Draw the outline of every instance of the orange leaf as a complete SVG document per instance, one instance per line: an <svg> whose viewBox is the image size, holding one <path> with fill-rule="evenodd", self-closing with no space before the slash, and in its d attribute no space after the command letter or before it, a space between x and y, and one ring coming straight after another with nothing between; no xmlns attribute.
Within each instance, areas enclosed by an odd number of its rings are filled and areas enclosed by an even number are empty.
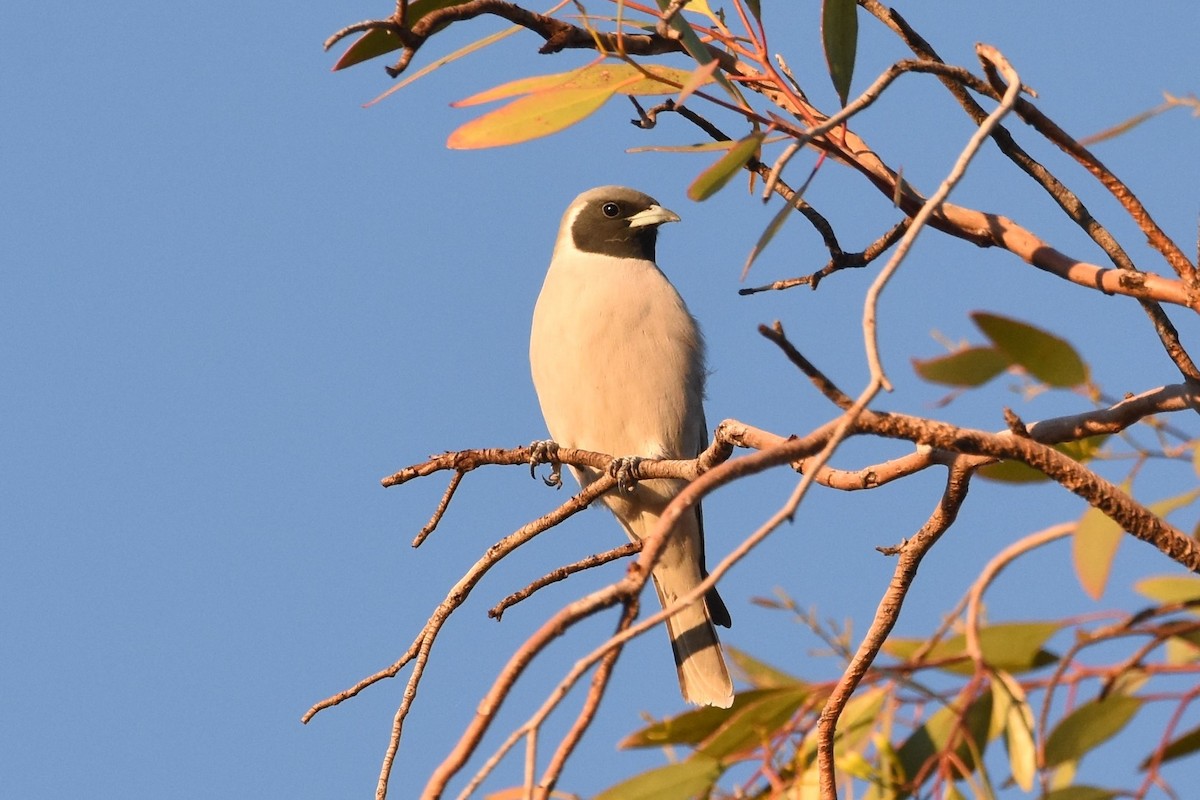
<svg viewBox="0 0 1200 800"><path fill-rule="evenodd" d="M555 88L527 95L461 126L451 134L446 144L453 149L477 149L515 144L556 133L580 121L596 111L616 92L617 87L612 85L595 88Z"/></svg>
<svg viewBox="0 0 1200 800"><path fill-rule="evenodd" d="M665 95L675 93L679 87L693 79L692 73L659 65L644 65L642 71L630 64L595 63L574 71L522 78L492 88L453 103L452 107L465 107L521 95L525 95L552 89L597 89L614 86L619 93L630 95ZM701 82L711 82L711 72L707 81Z"/></svg>

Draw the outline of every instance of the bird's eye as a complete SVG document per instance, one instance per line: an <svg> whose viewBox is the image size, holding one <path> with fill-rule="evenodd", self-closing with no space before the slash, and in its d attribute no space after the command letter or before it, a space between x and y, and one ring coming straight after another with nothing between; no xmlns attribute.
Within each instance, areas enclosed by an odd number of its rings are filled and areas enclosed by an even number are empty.
<svg viewBox="0 0 1200 800"><path fill-rule="evenodd" d="M611 202L607 202L602 207L602 213L609 218L614 218L618 216L620 212L620 207L617 203Z"/></svg>

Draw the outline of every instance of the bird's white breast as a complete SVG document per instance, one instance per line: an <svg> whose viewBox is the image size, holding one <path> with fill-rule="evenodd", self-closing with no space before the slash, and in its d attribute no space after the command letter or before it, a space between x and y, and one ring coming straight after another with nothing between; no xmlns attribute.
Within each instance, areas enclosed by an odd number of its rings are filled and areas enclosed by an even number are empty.
<svg viewBox="0 0 1200 800"><path fill-rule="evenodd" d="M653 263L560 249L552 261L534 312L530 354L534 382L550 434L560 445L606 452L612 454L691 458L703 447L703 343L696 325L675 289Z"/></svg>

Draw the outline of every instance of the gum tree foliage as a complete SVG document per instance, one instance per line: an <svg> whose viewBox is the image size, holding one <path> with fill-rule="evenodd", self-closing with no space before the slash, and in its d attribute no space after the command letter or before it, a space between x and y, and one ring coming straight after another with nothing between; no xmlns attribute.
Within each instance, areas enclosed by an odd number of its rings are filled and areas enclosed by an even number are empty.
<svg viewBox="0 0 1200 800"><path fill-rule="evenodd" d="M683 147L708 159L687 190L702 201L741 174L780 210L761 233L747 232L747 270L786 218L801 217L824 241L829 261L813 273L742 291L811 291L848 268L865 268L862 333L871 380L855 392L844 392L822 369L820 353L801 353L778 323L760 331L824 398L833 420L818 427L798 418L795 431L764 431L731 419L715 428L713 445L696 461L641 462L634 477L680 476L694 479L673 512L732 481L752 481L766 469L795 469L797 490L768 522L711 569L714 582L784 520L803 513L808 490L866 491L933 470L945 477L932 515L890 552L896 567L869 630L856 637L779 595L757 601L793 617L824 640L841 673L837 680L819 681L732 651L743 685L732 709L695 709L629 734L623 747L673 747L676 759L606 790L600 798L782 797L819 798L995 797L1002 791L1062 800L1184 795L1195 789L1173 787L1200 746L1200 578L1200 550L1193 529L1197 488L1163 498L1133 490L1135 475L1151 460L1171 465L1183 486L1195 484L1200 373L1169 317L1200 311L1200 284L1195 263L1162 229L1125 183L1042 111L1002 52L980 44L975 65L948 64L898 13L872 0L824 0L819 31L776 31L772 43L821 42L828 74L794 74L767 46L771 4L750 0L565 1L549 12L498 0L400 0L389 17L354 24L332 36L326 47L344 44L337 69L386 56L390 75L406 82L514 33L540 35L542 53L587 50L595 56L584 68L525 77L459 101L458 106L493 105L450 135L452 148L489 148L557 134L620 97L632 101L644 128L668 113L682 116L707 142ZM918 410L879 412L873 404L891 384L876 347L875 303L921 231L994 249L1060 279L1068 292L1105 292L1113 303L1139 304L1171 370L1159 385L1101 388L1081 353L1046 324L976 311L974 339L911 363L921 379L948 387L947 404L964 393L991 393L1003 430L969 430ZM639 595L672 517L668 512L662 530L647 540L569 565L505 599L493 615L570 573L623 556L637 561L624 579L558 610L530 640L516 643L453 752L426 777L423 798L441 797L457 775L469 796L502 758L527 759L526 784L494 797L574 796L555 784L604 696L610 670L624 641L662 618L639 619ZM1019 487L1050 482L1088 502L1078 519L1050 519L997 552L936 629L919 639L891 635L921 560L952 525L971 484L997 480ZM999 573L1050 542L1071 539L1075 577L1089 595L1101 598L1120 542L1131 535L1162 551L1161 571L1136 583L1143 605L1085 617L993 620L985 614L987 592ZM898 78L938 82L976 130L940 187L912 186L854 127ZM313 707L306 719L382 679L403 674L409 682L380 776L379 796L396 787L392 766L409 712L437 634L492 564L615 487L609 476L502 540L466 571L396 663ZM493 714L527 664L564 629L607 608L619 612L615 636L580 662L490 757L478 751ZM1069 253L1042 239L1020 213L955 205L949 193L981 147L1008 158L1012 181L1032 181L1095 245L1087 254ZM452 452L398 471L385 486L448 471L450 486L418 542L432 531L467 472L484 465L608 465L614 455L537 446ZM1024 149L1031 140L1049 142L1113 195L1158 255L1156 263L1138 265L1065 183ZM846 192L881 193L893 202L898 222L879 219L876 238L852 253L803 190L814 180L839 181ZM1094 786L1088 761L1150 706L1160 721L1157 736L1133 740L1141 765L1120 786ZM910 54L877 76L854 76L859 25L885 28ZM909 454L847 471L827 466L829 457L850 437L904 440L916 445ZM1059 392L1075 409L1064 417L1030 420L1003 406L997 376L1016 381L1023 395ZM441 31L479 17L505 21L505 28L451 54L437 50ZM842 106L818 109L804 90L817 81L832 81ZM575 720L561 741L542 736L542 722L553 712ZM1196 101L1167 97L1167 103L1105 134L1118 135L1162 110ZM583 702L569 707L562 698L576 682L585 686ZM1099 465L1119 466L1117 483L1098 474Z"/></svg>

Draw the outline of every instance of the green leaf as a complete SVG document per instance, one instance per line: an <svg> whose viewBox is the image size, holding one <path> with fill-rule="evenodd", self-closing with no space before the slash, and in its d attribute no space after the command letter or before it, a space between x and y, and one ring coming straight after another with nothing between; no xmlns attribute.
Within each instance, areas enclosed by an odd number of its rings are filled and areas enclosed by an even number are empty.
<svg viewBox="0 0 1200 800"><path fill-rule="evenodd" d="M1045 474L1019 461L1003 461L987 465L977 470L976 474L983 478L999 482L1017 484L1043 482L1049 480Z"/></svg>
<svg viewBox="0 0 1200 800"><path fill-rule="evenodd" d="M800 680L789 674L755 658L744 651L726 645L724 649L726 655L745 680L757 689L767 689L803 685Z"/></svg>
<svg viewBox="0 0 1200 800"><path fill-rule="evenodd" d="M447 142L448 147L455 149L476 149L509 145L527 141L556 133L580 121L598 110L617 91L614 85L595 87L550 89L525 96L465 124L453 132Z"/></svg>
<svg viewBox="0 0 1200 800"><path fill-rule="evenodd" d="M773 691L756 702L746 704L732 711L717 731L700 745L697 752L718 760L754 747L773 737L781 726L789 720L811 695L811 690L805 686L794 686Z"/></svg>
<svg viewBox="0 0 1200 800"><path fill-rule="evenodd" d="M992 686L994 705L1004 711L1001 720L1013 781L1026 792L1031 792L1036 774L1036 745L1034 739L1034 717L1023 688L1011 675L1003 671L997 671Z"/></svg>
<svg viewBox="0 0 1200 800"><path fill-rule="evenodd" d="M891 729L891 709L885 710L884 705L890 694L886 687L875 687L863 693L856 693L847 704L838 721L834 739L836 753L843 754L864 751L868 741L873 741L882 775L889 776L896 774L900 769L897 755L884 735L876 733L877 729ZM801 797L805 800L817 800L819 794L817 772L817 728L812 726L796 750L792 761L796 773L800 775Z"/></svg>
<svg viewBox="0 0 1200 800"><path fill-rule="evenodd" d="M821 31L826 60L830 76L842 106L846 105L849 94L855 63L858 31L857 12L857 4L852 0L823 0L822 9Z"/></svg>
<svg viewBox="0 0 1200 800"><path fill-rule="evenodd" d="M1168 638L1165 644L1164 659L1166 664L1174 666L1190 664L1200 659L1200 631L1192 631Z"/></svg>
<svg viewBox="0 0 1200 800"><path fill-rule="evenodd" d="M1052 767L1065 762L1077 760L1120 732L1142 706L1141 698L1124 695L1111 695L1102 700L1097 699L1081 705L1059 722L1048 736L1045 747L1045 767Z"/></svg>
<svg viewBox="0 0 1200 800"><path fill-rule="evenodd" d="M795 209L794 202L800 199L798 195L790 202L786 202L772 218L753 247L742 269L741 278L745 278L754 262L774 237L784 222Z"/></svg>
<svg viewBox="0 0 1200 800"><path fill-rule="evenodd" d="M999 482L1016 483L1030 483L1050 480L1045 474L1019 461L1003 461L981 467L977 472L981 477ZM1076 441L1054 444L1054 449L1081 463L1085 463L1093 458L1107 438L1108 434L1101 434Z"/></svg>
<svg viewBox="0 0 1200 800"><path fill-rule="evenodd" d="M943 707L935 713L900 746L898 756L905 775L914 777L929 759L953 746L956 756L971 770L975 769L975 754L982 754L986 747L992 709L992 694L988 693L976 697L968 707L960 724L958 713L949 706Z"/></svg>
<svg viewBox="0 0 1200 800"><path fill-rule="evenodd" d="M454 6L466 4L470 0L413 0L408 5L406 20L406 24L410 27L418 21L434 11Z"/></svg>
<svg viewBox="0 0 1200 800"><path fill-rule="evenodd" d="M1043 796L1043 800L1113 800L1121 795L1120 793L1109 790L1091 786L1070 786L1055 790Z"/></svg>
<svg viewBox="0 0 1200 800"><path fill-rule="evenodd" d="M777 689L765 689L737 693L730 709L710 707L701 707L650 725L629 735L617 745L622 749L645 747L662 747L666 745L697 745L716 731L732 713L745 706L754 704L775 693Z"/></svg>
<svg viewBox="0 0 1200 800"><path fill-rule="evenodd" d="M946 355L924 360L912 359L914 369L921 378L930 382L959 387L975 387L984 384L1009 367L1011 363L1010 359L995 347L976 346L957 351Z"/></svg>
<svg viewBox="0 0 1200 800"><path fill-rule="evenodd" d="M650 770L620 783L595 796L593 800L690 800L710 790L723 773L719 762L701 754L695 754L685 761Z"/></svg>
<svg viewBox="0 0 1200 800"><path fill-rule="evenodd" d="M338 71L374 58L389 52L401 49L403 45L399 38L385 30L377 28L368 30L350 45L333 66L331 71Z"/></svg>
<svg viewBox="0 0 1200 800"><path fill-rule="evenodd" d="M874 725L879 719L880 712L889 693L883 686L855 696L847 704L839 720L835 735L835 744L844 749L859 749L869 736Z"/></svg>
<svg viewBox="0 0 1200 800"><path fill-rule="evenodd" d="M1095 457L1108 438L1110 434L1100 434L1078 440L1059 443L1054 446L1056 450L1081 463L1085 463Z"/></svg>
<svg viewBox="0 0 1200 800"><path fill-rule="evenodd" d="M334 65L333 71L338 71L395 50L401 49L403 45L399 38L383 29L377 28L367 31L348 48ZM436 10L465 3L469 0L414 0L408 4L406 23L409 28L421 18Z"/></svg>
<svg viewBox="0 0 1200 800"><path fill-rule="evenodd" d="M755 19L761 21L761 15L760 0L746 0L746 5Z"/></svg>
<svg viewBox="0 0 1200 800"><path fill-rule="evenodd" d="M1054 622L1011 622L982 627L979 632L979 644L984 660L990 667L1012 673L1026 672L1057 661L1057 656L1042 647L1059 628L1059 624ZM973 665L967 660L965 635L960 634L937 644L925 657L924 662L949 662L938 667L944 671L967 675L974 674ZM907 660L925 644L924 639L891 638L884 643L883 650L897 659Z"/></svg>
<svg viewBox="0 0 1200 800"><path fill-rule="evenodd" d="M1088 381L1088 370L1086 365L1071 345L1063 339L1031 325L1008 318L983 312L976 312L971 315L973 320L982 331L1003 353L1037 379L1056 387L1071 387L1080 385Z"/></svg>
<svg viewBox="0 0 1200 800"><path fill-rule="evenodd" d="M1101 511L1093 507L1089 507L1078 522L1072 538L1072 550L1075 572L1085 592L1094 600L1098 600L1103 596L1117 550L1124 536L1122 527Z"/></svg>
<svg viewBox="0 0 1200 800"><path fill-rule="evenodd" d="M766 133L756 131L740 140L724 155L716 162L705 170L692 182L687 191L688 197L695 201L703 201L717 192L757 153Z"/></svg>
<svg viewBox="0 0 1200 800"><path fill-rule="evenodd" d="M1195 752L1200 751L1200 725L1177 737L1168 744L1164 750L1161 764ZM1140 765L1139 770L1144 771L1148 769L1153 758L1153 754L1145 758Z"/></svg>
<svg viewBox="0 0 1200 800"><path fill-rule="evenodd" d="M1182 603L1200 599L1200 577L1192 575L1171 575L1169 576L1160 576L1144 579L1134 584L1135 590L1144 596L1159 603Z"/></svg>

